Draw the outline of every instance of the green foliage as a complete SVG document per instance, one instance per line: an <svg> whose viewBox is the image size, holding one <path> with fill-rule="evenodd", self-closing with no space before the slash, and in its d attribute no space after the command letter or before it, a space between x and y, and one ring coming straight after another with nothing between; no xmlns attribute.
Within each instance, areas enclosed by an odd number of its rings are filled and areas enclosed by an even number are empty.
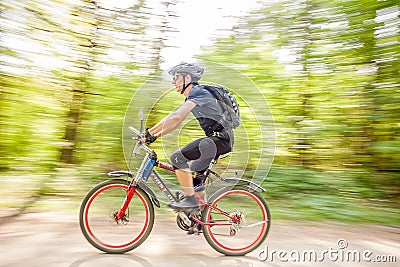
<svg viewBox="0 0 400 267"><path fill-rule="evenodd" d="M264 94L272 110L277 128L277 139L278 149L275 162L293 164L319 168L351 166L362 166L367 168L400 171L400 156L398 147L399 111L400 104L398 96L399 88L398 72L400 47L398 42L393 40L399 37L399 6L390 1L335 1L331 2L306 0L301 2L281 1L275 3L265 4L265 8L257 11L237 27L233 35L218 39L215 45L204 50L201 58L215 60L231 66L240 66L240 71L252 79Z"/></svg>
<svg viewBox="0 0 400 267"><path fill-rule="evenodd" d="M364 169L348 170L317 171L296 167L291 167L275 165L271 170L269 177L262 185L267 191L265 197L270 202L272 213L275 219L319 220L329 220L350 223L375 223L393 225L399 225L398 207L398 189L393 187L397 182L397 175L393 173L372 172Z"/></svg>
<svg viewBox="0 0 400 267"><path fill-rule="evenodd" d="M230 35L216 39L213 45L204 49L199 59L232 67L253 81L267 100L273 114L276 128L276 150L274 166L265 185L268 190L267 196L277 217L287 219L297 218L399 224L398 218L400 155L400 78L399 5L396 1L358 0L332 1L309 0L293 1L266 1L264 7L239 22ZM76 199L91 185L103 179L106 171L126 168L122 144L122 128L126 109L131 99L151 73L158 73L163 60L161 56L169 33L172 16L164 16L163 10L156 11L148 7L147 1L140 1L132 8L124 11L105 9L92 1L69 2L44 0L23 2L7 0L2 3L1 28L3 36L20 42L3 42L1 62L4 71L0 77L0 169L3 189L9 200L13 195L7 188L11 177L24 177L18 185L30 185L17 195L67 196ZM211 75L217 76L221 83L237 92L245 125L237 131L246 131L247 140L236 139L235 150L250 149L249 156L244 152L232 166L239 169L246 168L244 177L251 178L257 164L252 160L260 153L259 130L246 99L259 97L245 90L246 83L236 83L229 72L222 71ZM182 103L183 99L176 96L176 92L166 89L163 97L154 92L145 92L146 96L134 103L135 107L145 107L148 125L153 125ZM182 130L178 142L181 146L200 136L196 120L188 120ZM158 143L153 146L157 150L165 149L160 159L167 160L174 147ZM59 160L66 147L71 153L71 165ZM117 63L109 58L112 52L124 55ZM147 30L155 32L148 36Z"/></svg>
<svg viewBox="0 0 400 267"><path fill-rule="evenodd" d="M60 142L60 128L62 127L60 99L57 99L57 94L52 91L46 81L38 81L35 77L19 76L15 75L13 76L3 77L2 82L3 86L1 94L2 105L1 116L1 121L2 131L0 132L1 140L1 168L4 170L15 168L31 169L32 171L51 168L56 162L58 150L57 142Z"/></svg>

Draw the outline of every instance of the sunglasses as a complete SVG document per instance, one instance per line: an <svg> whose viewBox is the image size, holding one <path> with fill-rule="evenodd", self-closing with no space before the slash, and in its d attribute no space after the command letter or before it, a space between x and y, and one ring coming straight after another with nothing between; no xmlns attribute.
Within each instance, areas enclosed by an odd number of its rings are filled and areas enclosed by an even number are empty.
<svg viewBox="0 0 400 267"><path fill-rule="evenodd" d="M181 77L181 74L177 73L175 74L174 74L172 78L174 82L175 81L179 78L180 75Z"/></svg>

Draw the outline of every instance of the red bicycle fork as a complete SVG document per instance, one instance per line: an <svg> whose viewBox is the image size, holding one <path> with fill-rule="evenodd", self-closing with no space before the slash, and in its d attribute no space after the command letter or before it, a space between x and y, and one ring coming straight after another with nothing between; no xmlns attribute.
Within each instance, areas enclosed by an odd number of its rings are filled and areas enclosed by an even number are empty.
<svg viewBox="0 0 400 267"><path fill-rule="evenodd" d="M134 194L135 194L136 189L137 188L133 186L129 186L127 190L127 194L123 203L117 215L117 218L115 219L121 220L125 215L126 210L128 207Z"/></svg>

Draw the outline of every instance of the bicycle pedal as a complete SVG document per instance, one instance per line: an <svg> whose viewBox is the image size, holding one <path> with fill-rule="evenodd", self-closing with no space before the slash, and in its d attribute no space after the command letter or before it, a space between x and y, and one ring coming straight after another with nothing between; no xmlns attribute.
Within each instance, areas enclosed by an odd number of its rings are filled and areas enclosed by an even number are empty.
<svg viewBox="0 0 400 267"><path fill-rule="evenodd" d="M189 228L188 232L186 233L189 235L194 235L192 234L199 235L200 233L200 232L197 227L197 224L196 226Z"/></svg>
<svg viewBox="0 0 400 267"><path fill-rule="evenodd" d="M190 229L187 231L187 235L192 235L196 233L191 229Z"/></svg>

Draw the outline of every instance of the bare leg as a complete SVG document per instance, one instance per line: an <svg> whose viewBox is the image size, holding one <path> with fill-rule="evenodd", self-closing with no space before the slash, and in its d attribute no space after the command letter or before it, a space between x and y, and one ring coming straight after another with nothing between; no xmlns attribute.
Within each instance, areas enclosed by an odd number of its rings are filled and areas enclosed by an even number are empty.
<svg viewBox="0 0 400 267"><path fill-rule="evenodd" d="M177 169L176 168L175 173L180 184L186 196L192 196L195 194L193 186L193 181L192 174L190 170L191 169Z"/></svg>

